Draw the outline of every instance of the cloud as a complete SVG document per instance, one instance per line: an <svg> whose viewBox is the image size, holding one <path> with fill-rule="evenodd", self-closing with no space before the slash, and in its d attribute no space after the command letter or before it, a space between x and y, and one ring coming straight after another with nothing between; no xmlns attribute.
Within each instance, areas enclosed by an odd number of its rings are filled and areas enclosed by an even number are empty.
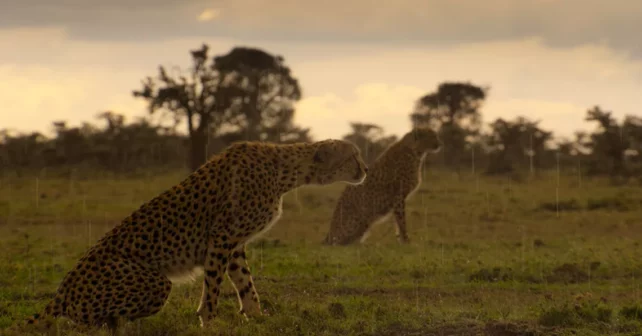
<svg viewBox="0 0 642 336"><path fill-rule="evenodd" d="M10 66L0 66L0 77L4 79L0 83L0 101L2 101L0 120L1 127L23 131L39 131L47 134L51 129L52 121L63 120L76 125L85 121L95 122L95 117L100 111L113 110L117 112L134 111L144 111L144 105L139 101L134 100L125 92L113 88L122 87L123 81L119 79L118 75L107 69L77 69L73 71L63 71L37 66L22 67ZM114 87L104 87L105 81Z"/></svg>
<svg viewBox="0 0 642 336"><path fill-rule="evenodd" d="M399 136L409 131L411 126L409 116L413 109L416 100L428 92L422 88L411 86L400 86L378 83L369 83L356 86L351 95L344 99L332 94L327 94L303 99L297 106L296 122L312 128L312 136L333 137L338 138L350 132L349 122L373 123L383 127L386 134L395 134ZM587 125L582 122L588 107L565 102L547 101L528 99L503 99L490 97L482 109L482 113L484 120L484 129L488 131L488 124L498 118L512 121L519 116L524 116L533 121L540 121L540 127L547 130L553 130L555 134L569 136L577 129L585 129Z"/></svg>
<svg viewBox="0 0 642 336"><path fill-rule="evenodd" d="M58 28L0 30L0 75L3 80L0 84L0 128L8 127L23 130L48 130L52 120L68 120L71 124L92 120L96 113L110 109L130 116L146 114L144 103L132 97L131 91L139 88L140 80L146 76L155 75L159 64L184 68L189 65L189 50L197 48L205 41L214 53L224 53L236 45L258 46L270 52L283 55L301 84L304 98L298 103L296 119L302 126L311 127L316 137L339 137L349 132L349 121L377 123L388 133L402 135L410 126L408 117L417 98L426 93L434 91L439 83L445 81L471 81L475 84L491 87L488 99L483 108L484 123L500 116L510 119L517 115L542 120L542 126L559 134L571 134L574 130L592 127L583 120L587 109L598 103L619 118L626 114L639 114L639 94L642 90L642 62L621 52L602 45L589 44L568 48L552 48L537 38L442 46L390 46L379 44L328 44L222 39L190 38L142 42L120 41L81 41L71 38L67 30Z"/></svg>
<svg viewBox="0 0 642 336"><path fill-rule="evenodd" d="M349 123L354 122L376 123L384 127L386 132L400 134L406 133L410 126L410 120L408 115L412 110L414 101L425 92L421 88L401 85L391 85L383 83L365 83L357 86L345 100L331 93L318 96L314 96L304 99L297 104L297 112L295 122L311 127L312 135L316 137L340 137L350 132Z"/></svg>
<svg viewBox="0 0 642 336"><path fill-rule="evenodd" d="M121 69L140 69L144 67L154 70L157 64L186 64L189 60L189 50L199 48L205 40L200 37L139 42L127 41L79 41L72 38L68 29L60 27L42 27L40 28L19 28L0 30L0 62L25 65L40 65L70 67L76 66L109 67L117 67ZM240 41L221 38L216 39L206 39L214 53L225 53Z"/></svg>
<svg viewBox="0 0 642 336"><path fill-rule="evenodd" d="M220 16L220 10L216 9L211 9L209 8L202 11L197 18L198 21L206 22L207 21L211 21L215 19Z"/></svg>
<svg viewBox="0 0 642 336"><path fill-rule="evenodd" d="M337 121L349 118L382 125L387 132L400 135L409 128L408 116L416 100L425 93L433 92L441 81L468 81L481 86L490 85L489 97L482 108L484 122L488 123L499 117L511 119L521 115L533 120L542 119L541 126L560 135L570 136L575 130L593 128L583 120L587 109L597 104L614 112L614 116L621 118L627 114L639 114L639 93L642 88L642 63L603 46L588 45L564 49L551 49L536 38L531 40L468 44L449 48L375 50L368 55L357 53L345 58L307 62L296 67L299 73L315 73L316 82L334 82L333 90L305 98L298 106L298 121L317 130L327 130L325 134L339 136L346 133L348 126L336 126ZM336 94L343 91L350 94Z"/></svg>
<svg viewBox="0 0 642 336"><path fill-rule="evenodd" d="M491 99L486 104L484 110L484 118L487 124L499 118L511 121L520 116L526 117L532 121L540 121L539 126L546 130L553 130L556 136L562 135L569 136L577 129L585 129L588 125L582 122L587 110L590 106L587 106L565 102L528 99Z"/></svg>
<svg viewBox="0 0 642 336"><path fill-rule="evenodd" d="M47 0L23 0L20 6L4 6L0 12L0 28L57 26L67 28L72 38L90 40L162 40L197 36L279 41L309 41L335 43L339 41L421 45L452 44L541 37L545 43L558 47L564 47L599 43L642 56L642 46L639 42L638 32L642 30L642 2L635 0L567 0L563 1L543 0L489 0L481 2L474 0L403 0L387 2L328 0L324 1L202 0L171 1L167 0L140 0L136 1L114 0L107 3L96 0L70 0L54 4ZM208 10L216 12L216 20L202 21L198 17L209 17Z"/></svg>

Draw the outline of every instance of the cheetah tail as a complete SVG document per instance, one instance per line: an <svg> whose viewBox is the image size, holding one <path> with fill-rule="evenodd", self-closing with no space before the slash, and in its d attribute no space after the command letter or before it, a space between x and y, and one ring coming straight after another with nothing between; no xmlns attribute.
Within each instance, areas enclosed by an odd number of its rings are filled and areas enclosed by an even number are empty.
<svg viewBox="0 0 642 336"><path fill-rule="evenodd" d="M37 324L39 321L49 317L55 318L63 314L65 309L64 304L64 300L62 295L58 294L52 301L47 304L47 305L41 313L37 313L28 318L26 322L27 325Z"/></svg>

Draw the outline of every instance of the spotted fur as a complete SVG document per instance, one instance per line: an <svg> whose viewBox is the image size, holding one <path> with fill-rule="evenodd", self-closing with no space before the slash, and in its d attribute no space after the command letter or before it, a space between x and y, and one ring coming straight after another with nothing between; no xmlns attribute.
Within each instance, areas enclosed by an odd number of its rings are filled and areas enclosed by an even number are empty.
<svg viewBox="0 0 642 336"><path fill-rule="evenodd" d="M441 142L436 132L428 128L415 128L389 147L375 161L371 166L367 178L363 184L347 186L341 194L334 211L329 231L322 243L330 245L348 245L359 240L363 242L367 237L368 232L374 224L383 221L392 214L395 218L397 239L403 243L409 242L406 226L405 211L406 200L418 189L421 183L421 168L428 152L437 153L441 148Z"/></svg>
<svg viewBox="0 0 642 336"><path fill-rule="evenodd" d="M54 298L41 313L33 316L27 323L32 324L46 317L66 316L77 323L96 326L107 324L111 332L115 333L120 319L133 320L155 314L163 307L175 282L204 273L202 296L197 312L203 327L215 317L221 282L226 274L236 289L242 315L261 315L259 300L246 258L245 247L247 242L268 230L280 217L282 210L282 195L302 185L313 184L325 185L336 182L362 183L366 176L367 168L357 148L351 143L339 140L327 140L317 142L281 145L256 142L245 142L233 144L207 162L181 182L142 205L98 241L63 279Z"/></svg>

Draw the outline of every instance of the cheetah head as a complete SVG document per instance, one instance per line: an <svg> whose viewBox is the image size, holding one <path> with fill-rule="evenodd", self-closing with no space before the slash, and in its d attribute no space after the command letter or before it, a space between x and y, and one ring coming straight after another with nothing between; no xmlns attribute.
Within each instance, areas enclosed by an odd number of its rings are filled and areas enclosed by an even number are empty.
<svg viewBox="0 0 642 336"><path fill-rule="evenodd" d="M321 184L330 184L336 182L345 182L351 184L361 184L365 179L367 174L368 168L363 159L358 148L353 144L347 141L331 139L317 142L313 144L314 150L310 177L308 183Z"/></svg>
<svg viewBox="0 0 642 336"><path fill-rule="evenodd" d="M430 152L431 153L436 153L440 151L442 146L442 142L436 132L430 128L426 127L416 127L404 136L404 140L408 142L412 147L416 148L419 152L424 153Z"/></svg>

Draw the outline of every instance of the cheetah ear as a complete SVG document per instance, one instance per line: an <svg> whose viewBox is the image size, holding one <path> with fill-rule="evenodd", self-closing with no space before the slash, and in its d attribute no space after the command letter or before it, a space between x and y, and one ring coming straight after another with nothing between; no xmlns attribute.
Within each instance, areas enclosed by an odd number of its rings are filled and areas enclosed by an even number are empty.
<svg viewBox="0 0 642 336"><path fill-rule="evenodd" d="M316 150L313 159L314 163L326 163L330 161L332 156L333 148L334 147L332 143L324 143L319 146Z"/></svg>

